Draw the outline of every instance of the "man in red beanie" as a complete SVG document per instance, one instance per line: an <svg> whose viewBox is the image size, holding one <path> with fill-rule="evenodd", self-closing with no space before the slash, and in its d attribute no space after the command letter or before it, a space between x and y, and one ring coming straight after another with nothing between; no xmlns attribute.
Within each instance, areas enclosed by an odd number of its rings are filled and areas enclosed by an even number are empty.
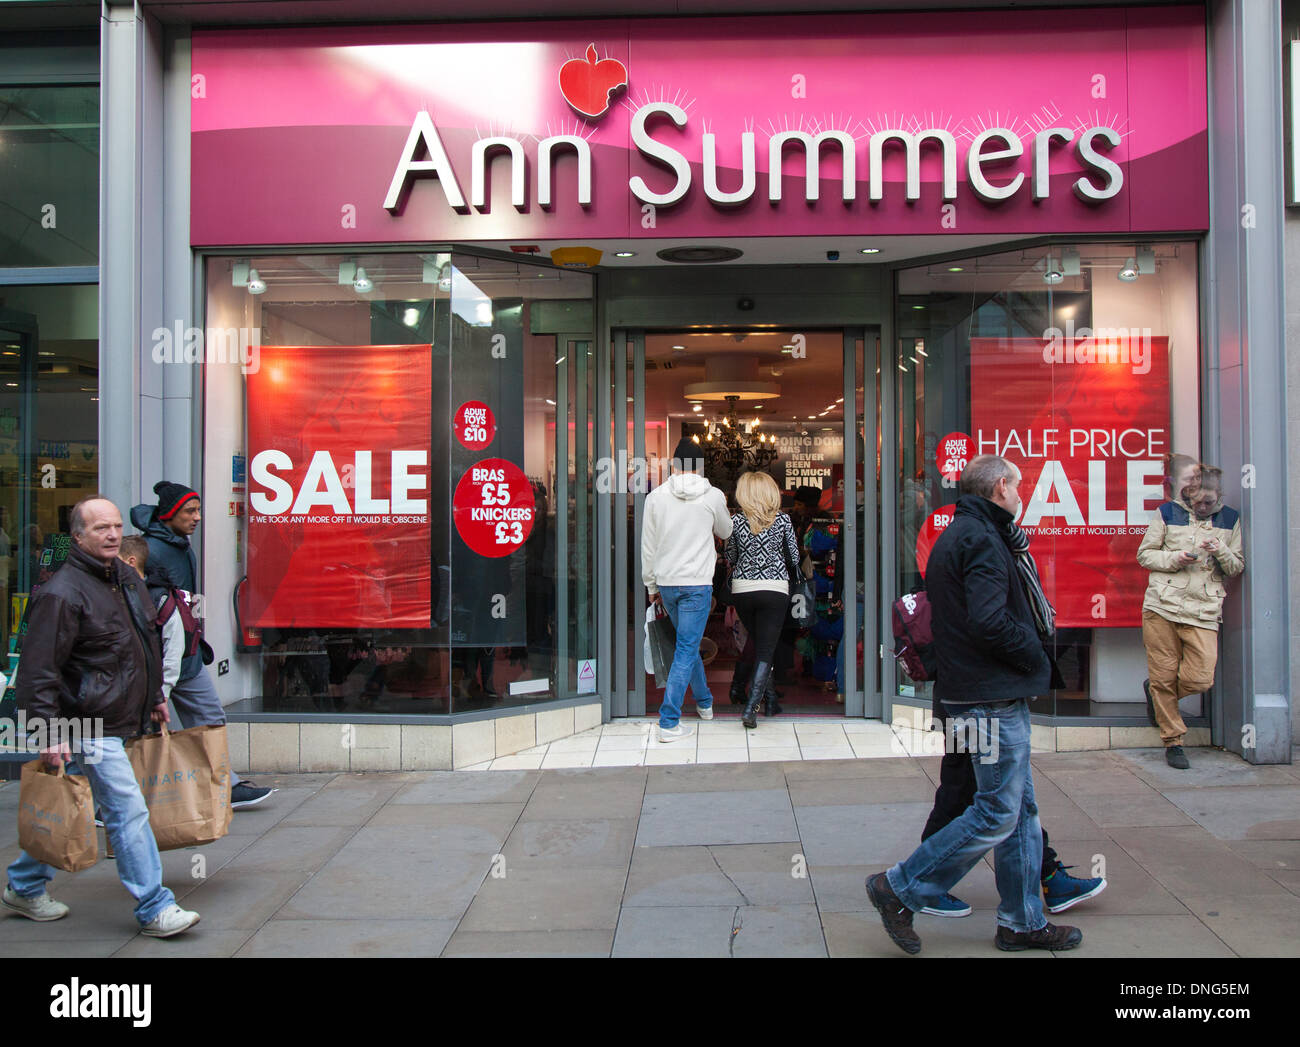
<svg viewBox="0 0 1300 1047"><path fill-rule="evenodd" d="M197 565L190 539L201 521L201 501L197 492L186 485L161 480L153 489L159 500L157 505L140 504L131 509L131 521L146 537L149 547L149 562L158 577L169 580L174 587L192 594L197 592ZM211 661L211 650L201 643L203 651L182 659L179 679L172 689L171 697L183 727L206 725L220 726L226 724L226 717L214 685L205 667L205 661ZM232 808L237 809L259 805L274 791L236 778L232 770ZM165 593L165 589L154 592L155 600Z"/></svg>

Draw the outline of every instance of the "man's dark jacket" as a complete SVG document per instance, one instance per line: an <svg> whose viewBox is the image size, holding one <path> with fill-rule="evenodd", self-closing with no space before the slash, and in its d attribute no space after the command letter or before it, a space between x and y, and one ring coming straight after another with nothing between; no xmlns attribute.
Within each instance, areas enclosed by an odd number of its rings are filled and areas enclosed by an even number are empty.
<svg viewBox="0 0 1300 1047"><path fill-rule="evenodd" d="M949 704L972 704L1034 696L1049 690L1050 663L1036 629L1032 611L1002 531L1014 519L1010 513L986 498L964 494L958 501L953 521L936 540L926 568L926 589L932 612L932 627L937 663L934 698Z"/></svg>
<svg viewBox="0 0 1300 1047"><path fill-rule="evenodd" d="M17 701L31 719L63 717L104 718L104 735L126 739L140 734L154 706L162 703L162 660L155 610L143 580L120 559L108 566L93 558L74 544L67 560L34 597L15 682Z"/></svg>
<svg viewBox="0 0 1300 1047"><path fill-rule="evenodd" d="M130 510L131 523L146 537L149 548L148 568L165 571L174 586L190 593L197 593L197 561L188 537L174 532L166 523L157 518L158 505L139 504ZM180 682L192 679L205 669L201 653L183 658L179 676ZM155 604L164 593L162 589L154 589Z"/></svg>

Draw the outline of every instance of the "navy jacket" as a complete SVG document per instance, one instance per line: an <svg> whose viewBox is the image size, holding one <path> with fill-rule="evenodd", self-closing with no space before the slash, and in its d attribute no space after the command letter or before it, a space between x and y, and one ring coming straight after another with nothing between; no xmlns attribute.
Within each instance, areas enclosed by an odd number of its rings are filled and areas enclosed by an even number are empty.
<svg viewBox="0 0 1300 1047"><path fill-rule="evenodd" d="M140 504L132 508L130 514L131 523L147 538L149 549L149 566L153 571L164 571L176 587L191 593L197 593L197 561L188 537L176 534L166 523L157 519L157 505ZM204 668L202 654L182 659L179 681L185 681L197 676ZM155 604L162 591L154 590Z"/></svg>
<svg viewBox="0 0 1300 1047"><path fill-rule="evenodd" d="M1036 696L1050 689L1050 662L1036 629L1030 605L1009 550L1002 536L1002 528L1013 519L1010 513L982 496L964 495L958 501L953 521L936 540L927 565L926 589L932 612L932 626L937 664L934 698L950 704L972 704Z"/></svg>

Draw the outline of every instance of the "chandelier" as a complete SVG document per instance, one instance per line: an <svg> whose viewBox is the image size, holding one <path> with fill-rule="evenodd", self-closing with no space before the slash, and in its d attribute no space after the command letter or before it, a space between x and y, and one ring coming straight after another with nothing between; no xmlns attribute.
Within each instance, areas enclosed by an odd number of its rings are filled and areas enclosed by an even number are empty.
<svg viewBox="0 0 1300 1047"><path fill-rule="evenodd" d="M726 395L726 407L716 420L710 420L703 436L695 435L691 438L703 448L707 471L721 473L732 483L743 471L750 469L763 470L777 458L776 437L758 432L762 419L741 422L737 414L738 395Z"/></svg>

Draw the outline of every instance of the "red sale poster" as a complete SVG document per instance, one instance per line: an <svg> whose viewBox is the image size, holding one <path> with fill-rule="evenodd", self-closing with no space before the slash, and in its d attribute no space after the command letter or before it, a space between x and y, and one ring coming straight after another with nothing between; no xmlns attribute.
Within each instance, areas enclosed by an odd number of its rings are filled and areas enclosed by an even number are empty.
<svg viewBox="0 0 1300 1047"><path fill-rule="evenodd" d="M426 345L339 347L261 347L260 370L248 375L248 624L260 627L339 628L429 628L431 613L430 548L430 460L431 349Z"/></svg>
<svg viewBox="0 0 1300 1047"><path fill-rule="evenodd" d="M1138 329L1119 329L1081 338L1068 334L1046 339L971 339L971 419L975 453L999 453L1021 468L1022 525L1031 536L1031 548L1060 627L1139 627L1148 573L1136 563L1136 552L1152 513L1162 500L1163 456L1169 449L1170 405L1168 340Z"/></svg>

